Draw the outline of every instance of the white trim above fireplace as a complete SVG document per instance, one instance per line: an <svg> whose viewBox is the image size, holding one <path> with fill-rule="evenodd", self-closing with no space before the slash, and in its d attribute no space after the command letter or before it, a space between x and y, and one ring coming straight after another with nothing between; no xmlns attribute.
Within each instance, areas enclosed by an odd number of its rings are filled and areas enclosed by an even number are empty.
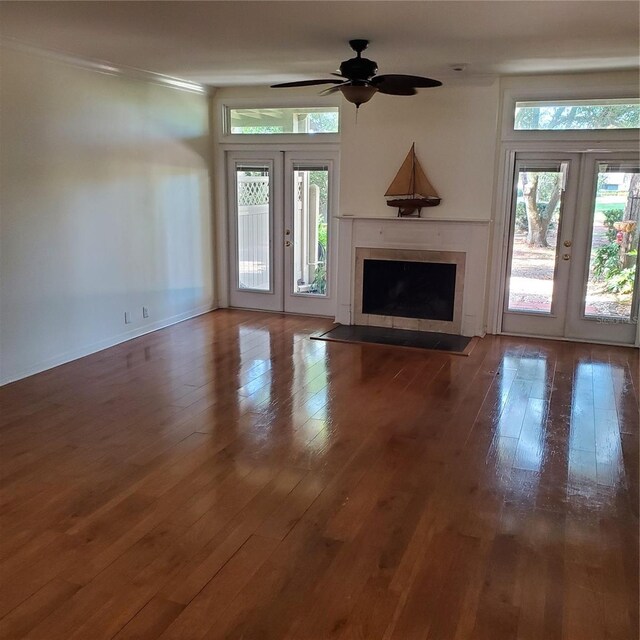
<svg viewBox="0 0 640 640"><path fill-rule="evenodd" d="M490 220L441 220L429 218L338 217L338 293L336 321L342 324L357 324L354 300L355 292L356 248L381 249L404 249L441 252L461 252L466 254L460 324L460 334L467 336L482 336L485 332L485 294L490 224Z"/></svg>

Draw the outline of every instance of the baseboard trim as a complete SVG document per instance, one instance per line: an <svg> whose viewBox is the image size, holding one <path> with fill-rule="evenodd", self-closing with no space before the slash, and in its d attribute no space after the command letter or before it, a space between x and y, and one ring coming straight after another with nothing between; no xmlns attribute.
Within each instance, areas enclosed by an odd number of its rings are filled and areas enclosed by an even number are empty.
<svg viewBox="0 0 640 640"><path fill-rule="evenodd" d="M560 341L576 343L581 343L591 345L598 345L638 349L639 345L636 343L626 343L598 340L592 340L581 338L575 338L559 336L549 336L520 333L506 332L502 331L492 335L503 336L528 338L540 340L545 340Z"/></svg>
<svg viewBox="0 0 640 640"><path fill-rule="evenodd" d="M16 374L0 378L0 386L12 383L87 356L139 337L196 317L214 310L218 307L213 304L207 304L177 315L142 326L81 348L72 350L48 359L25 369Z"/></svg>

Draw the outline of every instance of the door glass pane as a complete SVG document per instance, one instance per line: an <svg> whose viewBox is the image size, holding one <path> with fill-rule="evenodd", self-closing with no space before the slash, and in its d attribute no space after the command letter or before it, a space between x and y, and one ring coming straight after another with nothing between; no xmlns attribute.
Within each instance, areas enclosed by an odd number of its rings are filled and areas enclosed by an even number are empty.
<svg viewBox="0 0 640 640"><path fill-rule="evenodd" d="M509 311L550 314L552 310L552 302L556 264L558 233L566 173L566 165L560 162L557 168L529 167L520 167L516 176L516 188L515 209L512 213L513 243L508 284L509 289L508 306Z"/></svg>
<svg viewBox="0 0 640 640"><path fill-rule="evenodd" d="M237 267L238 279L237 286L239 290L271 291L270 194L271 190L269 165L259 164L236 166L237 238Z"/></svg>
<svg viewBox="0 0 640 640"><path fill-rule="evenodd" d="M328 207L329 181L329 171L327 166L314 166L294 165L293 186L293 227L292 232L293 250L292 287L293 293L317 296L327 296L327 269L329 216Z"/></svg>
<svg viewBox="0 0 640 640"><path fill-rule="evenodd" d="M603 318L621 321L631 321L634 315L632 307L638 257L638 223L640 208L640 169L636 164L608 163L603 162L598 165L594 205L591 217L592 235L586 296L584 307L584 317Z"/></svg>

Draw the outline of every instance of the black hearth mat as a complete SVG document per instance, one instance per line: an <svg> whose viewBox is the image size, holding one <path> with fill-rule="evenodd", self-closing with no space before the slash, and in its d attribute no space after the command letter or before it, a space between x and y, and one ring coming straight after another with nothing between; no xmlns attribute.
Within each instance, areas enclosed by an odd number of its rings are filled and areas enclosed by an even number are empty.
<svg viewBox="0 0 640 640"><path fill-rule="evenodd" d="M460 355L469 355L477 339L455 335L441 333L417 331L369 326L349 325L338 325L332 329L322 334L310 336L312 339L353 343L362 343L444 351L450 353Z"/></svg>

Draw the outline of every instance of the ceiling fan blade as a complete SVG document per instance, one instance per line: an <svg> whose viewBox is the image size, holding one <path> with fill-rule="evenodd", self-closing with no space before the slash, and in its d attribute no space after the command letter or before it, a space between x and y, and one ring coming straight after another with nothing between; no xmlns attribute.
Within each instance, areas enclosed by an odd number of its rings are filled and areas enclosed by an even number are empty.
<svg viewBox="0 0 640 640"><path fill-rule="evenodd" d="M379 93L384 94L391 95L408 96L417 94L417 90L413 87L409 86L399 86L388 85L384 83L379 84L381 85L375 85Z"/></svg>
<svg viewBox="0 0 640 640"><path fill-rule="evenodd" d="M379 88L382 93L383 91L382 87L389 88L401 88L405 87L424 88L428 88L441 86L443 82L429 78L419 76L399 74L386 74L376 76L371 79L371 83Z"/></svg>
<svg viewBox="0 0 640 640"><path fill-rule="evenodd" d="M324 79L320 80L312 80L289 82L276 84L271 86L271 88L278 88L295 87L310 86L326 84L340 84L343 82L341 80L333 79Z"/></svg>

